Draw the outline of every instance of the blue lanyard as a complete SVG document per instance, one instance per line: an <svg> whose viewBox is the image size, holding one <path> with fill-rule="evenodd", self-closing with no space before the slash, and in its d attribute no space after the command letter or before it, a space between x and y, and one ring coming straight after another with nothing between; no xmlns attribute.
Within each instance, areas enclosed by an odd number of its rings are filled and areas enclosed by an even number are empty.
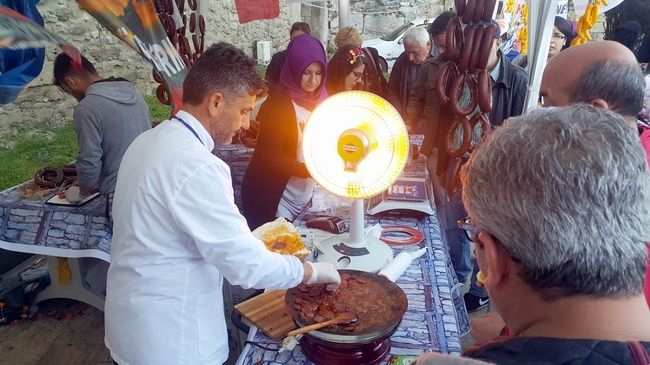
<svg viewBox="0 0 650 365"><path fill-rule="evenodd" d="M183 124L199 141L202 145L203 143L196 131L187 123L183 120L180 118L176 116L172 117L177 120Z"/></svg>

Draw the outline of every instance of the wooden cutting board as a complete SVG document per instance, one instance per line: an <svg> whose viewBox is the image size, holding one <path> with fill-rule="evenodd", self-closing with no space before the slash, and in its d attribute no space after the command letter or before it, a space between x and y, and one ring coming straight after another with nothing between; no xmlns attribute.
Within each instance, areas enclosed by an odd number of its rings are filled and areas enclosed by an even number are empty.
<svg viewBox="0 0 650 365"><path fill-rule="evenodd" d="M268 291L262 294L236 305L235 308L245 319L270 337L277 340L284 338L289 331L297 328L292 318L286 310L284 301L286 290L276 290L274 291Z"/></svg>

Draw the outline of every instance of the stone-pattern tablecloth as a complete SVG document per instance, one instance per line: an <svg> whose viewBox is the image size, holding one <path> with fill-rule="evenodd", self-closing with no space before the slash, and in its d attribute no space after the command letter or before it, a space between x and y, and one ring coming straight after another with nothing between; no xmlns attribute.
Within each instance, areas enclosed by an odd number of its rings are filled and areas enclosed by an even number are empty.
<svg viewBox="0 0 650 365"><path fill-rule="evenodd" d="M417 355L426 351L435 351L453 354L460 354L461 350L460 336L469 330L468 318L461 295L455 289L457 282L449 258L446 244L441 235L437 215L418 219L406 217L366 217L366 225L373 225L378 223L383 226L396 225L410 226L425 233L425 239L419 247L428 247L427 253L409 266L404 274L396 282L406 293L409 303L409 307L399 328L391 338L392 344L391 355ZM247 344L237 364L249 365L268 364L312 364L305 358L298 345L293 351L280 353ZM269 348L277 349L281 348L281 343L271 339L253 327L249 335L249 341L257 343ZM404 250L416 250L418 247L403 247L393 246L395 255ZM311 217L307 213L298 224Z"/></svg>
<svg viewBox="0 0 650 365"><path fill-rule="evenodd" d="M106 202L103 196L99 196L80 206L65 206L45 204L51 195L39 198L25 198L20 196L20 185L0 193L0 247L9 250L54 256L69 257L93 257L107 261L110 261L110 244L112 236L106 215Z"/></svg>

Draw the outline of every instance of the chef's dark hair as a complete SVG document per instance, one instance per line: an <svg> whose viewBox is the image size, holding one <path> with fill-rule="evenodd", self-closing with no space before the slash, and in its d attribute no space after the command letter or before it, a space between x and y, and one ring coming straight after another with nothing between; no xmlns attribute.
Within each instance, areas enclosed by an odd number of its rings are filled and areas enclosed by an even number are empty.
<svg viewBox="0 0 650 365"><path fill-rule="evenodd" d="M81 68L75 66L71 57L65 53L61 53L54 59L53 76L53 84L57 86L61 87L61 83L65 77L73 74L80 75L96 75L98 74L94 66L88 59L81 55Z"/></svg>
<svg viewBox="0 0 650 365"><path fill-rule="evenodd" d="M183 83L183 101L192 105L200 105L207 95L219 91L227 97L236 97L246 93L251 95L260 92L264 87L264 81L256 70L256 61L249 57L241 50L228 43L220 42L208 48L197 60L189 71Z"/></svg>

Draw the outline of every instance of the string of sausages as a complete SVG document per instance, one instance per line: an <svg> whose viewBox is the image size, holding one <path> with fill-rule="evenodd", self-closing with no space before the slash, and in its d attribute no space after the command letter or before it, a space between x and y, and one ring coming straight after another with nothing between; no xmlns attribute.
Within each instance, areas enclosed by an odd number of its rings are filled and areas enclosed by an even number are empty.
<svg viewBox="0 0 650 365"><path fill-rule="evenodd" d="M491 130L488 114L492 109L492 88L490 74L486 68L497 30L496 26L491 20L497 0L455 0L457 15L450 20L446 29L446 54L448 61L442 64L436 80L435 89L440 101L455 117L446 139L446 152L450 159L450 164L446 178L446 190L450 195L458 185L458 173L462 164L462 156L473 150L472 132L478 124L481 129L481 138ZM460 147L454 148L454 137L459 127L462 132ZM469 100L463 104L463 91L466 86L469 91Z"/></svg>
<svg viewBox="0 0 650 365"><path fill-rule="evenodd" d="M185 12L185 0L154 0L155 9L169 39L178 52L186 66L189 69L196 60L204 52L205 20L198 10L198 0L187 0L187 4L189 9L187 15ZM156 90L156 95L160 102L167 105L171 105L171 101L164 83L164 79L153 69L153 78L159 85ZM182 19L182 27L178 27L174 19L174 13L176 8Z"/></svg>
<svg viewBox="0 0 650 365"><path fill-rule="evenodd" d="M77 179L76 165L66 165L59 167L46 167L39 170L34 176L34 181L40 188L51 189L68 185Z"/></svg>

